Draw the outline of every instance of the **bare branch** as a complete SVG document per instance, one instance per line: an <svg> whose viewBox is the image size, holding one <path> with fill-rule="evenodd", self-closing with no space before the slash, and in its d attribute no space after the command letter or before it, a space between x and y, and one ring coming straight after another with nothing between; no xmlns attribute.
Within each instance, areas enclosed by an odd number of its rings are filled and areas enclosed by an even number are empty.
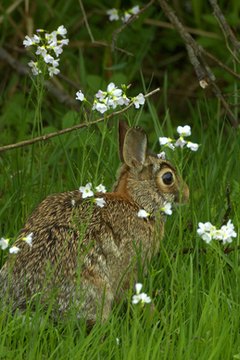
<svg viewBox="0 0 240 360"><path fill-rule="evenodd" d="M131 102L128 106L121 110L112 113L103 117L97 119L93 121L80 124L54 132L44 135L36 137L35 138L19 142L14 144L10 144L5 146L0 147L0 153L5 151L14 149L34 144L35 143L42 141L46 141L54 137L62 135L82 128L89 127L89 126L97 124L107 119L113 118L114 116L119 115L123 113L129 109L133 104L133 102ZM145 95L145 99L160 91L160 87L150 92Z"/></svg>
<svg viewBox="0 0 240 360"><path fill-rule="evenodd" d="M201 36L213 39L221 39L221 36L218 34L213 32L205 31L206 30L191 28L193 27L184 26L185 30L191 34L199 36ZM175 28L171 23L154 19L149 18L144 20L144 23L150 25L156 26L161 28L170 29L175 29Z"/></svg>
<svg viewBox="0 0 240 360"><path fill-rule="evenodd" d="M210 85L213 92L218 99L219 99L227 114L229 121L234 128L238 128L238 122L221 92L220 88L218 86L215 81L215 77L205 59L204 58L204 50L198 45L194 39L186 30L172 9L165 0L159 0L160 5L165 15L170 21L174 26L180 35L184 42L187 50L190 61L192 64L199 81L200 85L204 83L204 88Z"/></svg>
<svg viewBox="0 0 240 360"><path fill-rule="evenodd" d="M216 0L209 0L209 2L211 5L213 9L213 13L217 20L227 41L229 40L231 43L235 51L236 50L238 53L240 50L240 43L236 38L234 34L226 20Z"/></svg>

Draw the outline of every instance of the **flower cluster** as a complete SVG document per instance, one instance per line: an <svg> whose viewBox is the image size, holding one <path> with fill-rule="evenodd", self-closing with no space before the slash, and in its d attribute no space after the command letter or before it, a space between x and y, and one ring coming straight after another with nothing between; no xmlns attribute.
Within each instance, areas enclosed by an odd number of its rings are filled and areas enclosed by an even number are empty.
<svg viewBox="0 0 240 360"><path fill-rule="evenodd" d="M9 253L12 254L17 254L20 250L20 248L16 246L13 246L9 247L9 239L1 238L0 241L0 248L3 250L7 250L5 249L9 248ZM21 239L26 242L30 247L32 247L33 233L31 233Z"/></svg>
<svg viewBox="0 0 240 360"><path fill-rule="evenodd" d="M111 109L116 109L117 106L127 106L131 103L134 104L135 108L138 109L145 103L145 96L141 93L134 97L128 98L126 92L129 86L123 85L119 89L112 81L107 87L107 91L98 90L94 97L93 105L92 106L92 110L96 110L102 114ZM87 101L82 91L80 89L76 94L76 100L83 101Z"/></svg>
<svg viewBox="0 0 240 360"><path fill-rule="evenodd" d="M92 197L94 196L94 192L92 188L92 183L88 182L85 186L80 186L79 191L81 192L82 196L83 199L87 198ZM100 207L104 207L105 203L106 203L104 199L102 198L94 198L94 203L95 201L96 205ZM104 185L101 184L95 187L95 191L98 193L105 193L106 191L106 189Z"/></svg>
<svg viewBox="0 0 240 360"><path fill-rule="evenodd" d="M169 137L159 137L159 142L161 146L165 146L173 150L177 147L181 147L182 148L186 146L188 148L193 151L197 151L199 147L199 145L190 141L187 141L185 138L191 135L191 127L188 125L184 125L186 126L179 126L177 127L177 131L179 135L179 139L175 140Z"/></svg>
<svg viewBox="0 0 240 360"><path fill-rule="evenodd" d="M169 202L165 202L163 206L160 209L161 212L167 215L171 215L172 213L172 204ZM139 218L147 218L151 216L151 214L145 210L144 209L140 209L137 214Z"/></svg>
<svg viewBox="0 0 240 360"><path fill-rule="evenodd" d="M108 17L109 15L109 20L112 21L116 21L120 20L124 23L126 23L133 15L137 15L140 11L140 9L138 5L135 6L125 11L121 12L121 11L116 9L116 8L109 9L107 12Z"/></svg>
<svg viewBox="0 0 240 360"><path fill-rule="evenodd" d="M223 244L230 243L232 242L233 238L237 236L237 234L234 229L234 225L232 223L230 219L225 226L224 224L220 229L218 229L213 225L209 222L204 223L200 222L198 225L197 233L206 243L210 243L213 240L217 240L222 241Z"/></svg>
<svg viewBox="0 0 240 360"><path fill-rule="evenodd" d="M42 60L47 66L48 72L50 77L57 75L60 71L58 67L59 65L59 56L63 51L63 46L68 45L69 41L70 40L66 38L67 30L62 24L58 29L48 34L44 29L38 29L36 34L32 37L26 36L22 44L26 47L35 47L35 55L37 55L37 61L31 60L28 64L31 69L32 73L36 76L42 72L41 67Z"/></svg>
<svg viewBox="0 0 240 360"><path fill-rule="evenodd" d="M151 303L151 298L145 293L141 293L142 287L143 285L140 283L136 283L135 286L136 293L132 298L132 304L138 304L140 302L143 306L146 303Z"/></svg>

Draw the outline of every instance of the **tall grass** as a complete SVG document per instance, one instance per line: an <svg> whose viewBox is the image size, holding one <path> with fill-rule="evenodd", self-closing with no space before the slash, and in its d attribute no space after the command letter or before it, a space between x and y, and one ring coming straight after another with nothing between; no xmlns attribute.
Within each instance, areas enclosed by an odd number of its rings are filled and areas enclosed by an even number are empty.
<svg viewBox="0 0 240 360"><path fill-rule="evenodd" d="M239 257L239 236L231 246L232 251L224 253L222 244L206 245L196 234L198 221L211 221L217 225L221 225L227 208L226 188L230 186L231 202L231 211L230 216L237 229L239 228L239 204L240 190L239 173L236 160L240 153L240 133L223 127L220 117L216 116L215 122L204 124L201 118L206 112L214 113L214 105L199 102L199 112L193 112L193 138L202 145L197 153L169 153L171 160L177 162L182 161L185 178L189 184L191 193L190 202L187 206L177 208L173 215L167 219L165 237L161 244L160 252L148 266L148 274L139 280L144 283L144 288L151 296L155 307L153 311L147 304L143 309L131 304L132 289L126 295L126 299L114 308L108 321L103 324L97 323L89 334L83 321L76 320L73 313L69 318L55 321L50 318L48 311L37 310L32 313L29 308L25 314L15 313L6 310L0 314L0 358L7 359L130 359L222 359L240 358L239 330L240 326ZM13 238L21 227L26 217L41 199L50 193L73 189L90 180L96 183L103 182L110 188L119 162L117 158L117 124L115 119L110 126L105 124L69 135L46 145L10 152L3 157L5 184L4 199L1 213L4 235ZM175 131L169 117L162 130L166 136L169 126L173 135ZM158 128L158 121L151 104L152 126ZM160 151L156 143L154 151ZM2 264L5 259L2 251ZM163 133L156 133L156 138ZM94 144L101 144L97 148Z"/></svg>

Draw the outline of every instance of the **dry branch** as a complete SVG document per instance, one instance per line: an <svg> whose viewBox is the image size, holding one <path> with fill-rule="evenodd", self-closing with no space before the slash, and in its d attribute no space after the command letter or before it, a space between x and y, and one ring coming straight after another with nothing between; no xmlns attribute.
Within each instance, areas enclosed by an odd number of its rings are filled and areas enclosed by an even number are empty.
<svg viewBox="0 0 240 360"><path fill-rule="evenodd" d="M216 18L217 19L224 36L225 36L227 42L229 40L235 50L238 52L240 51L240 43L236 38L234 34L226 20L216 0L209 0L209 2L211 5L213 9L213 13Z"/></svg>
<svg viewBox="0 0 240 360"><path fill-rule="evenodd" d="M0 153L5 151L14 149L34 144L35 143L43 141L46 141L52 138L83 128L88 127L91 125L94 125L99 123L107 119L109 119L115 116L123 113L130 108L133 104L134 103L131 103L123 109L112 113L103 117L102 117L90 122L81 123L71 127L67 128L54 132L44 135L40 136L30 139L16 143L7 145L0 147ZM160 91L160 88L158 88L146 94L145 93L145 98L147 98Z"/></svg>
<svg viewBox="0 0 240 360"><path fill-rule="evenodd" d="M216 83L214 74L212 72L204 57L205 53L203 48L199 46L192 36L186 31L186 29L175 14L173 10L165 0L159 0L159 3L165 15L173 25L183 40L185 44L191 64L192 64L199 81L199 85L204 84L204 87L210 86L211 90L220 101L226 112L228 119L230 123L234 128L238 128L238 122L225 99L220 89Z"/></svg>

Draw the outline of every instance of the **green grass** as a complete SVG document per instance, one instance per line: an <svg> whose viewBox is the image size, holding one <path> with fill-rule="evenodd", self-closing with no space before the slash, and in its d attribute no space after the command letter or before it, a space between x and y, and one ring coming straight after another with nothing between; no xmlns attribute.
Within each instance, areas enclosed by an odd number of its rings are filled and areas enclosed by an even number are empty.
<svg viewBox="0 0 240 360"><path fill-rule="evenodd" d="M89 333L84 322L75 318L74 313L70 313L69 317L54 321L49 315L50 308L45 311L38 307L35 312L28 309L25 314L11 313L10 308L0 312L0 360L72 359L167 360L171 359L198 360L240 359L240 239L239 234L240 220L240 128L232 130L223 114L219 103L207 93L195 92L195 98L173 97L170 90L177 89L184 94L189 85L189 79L196 82L191 68L185 60L176 63L174 50L179 47L179 53L185 51L180 39L176 34L165 29L161 33L153 27L145 27L143 18L154 17L155 11L151 9L129 28L119 35L118 46L134 53L132 58L118 52L112 53L108 47L92 47L85 26L73 1L59 1L56 7L53 1L37 3L37 13L30 9L35 28L44 27L51 31L61 24L68 27L73 44L65 52L61 61L61 73L78 83L85 93L90 95L113 80L119 85L123 82L132 84L132 94L162 85L161 93L146 102L144 108L139 111L132 109L120 117L115 117L109 121L55 138L47 142L13 150L0 154L0 236L9 237L12 243L32 211L48 194L76 189L90 181L95 185L102 183L110 190L115 180L119 162L118 156L117 129L118 120L123 118L131 124L144 127L149 136L150 148L156 152L160 152L158 136L176 136L176 125L192 125L192 141L201 144L198 152L183 151L167 152L168 157L180 170L190 189L190 199L189 204L176 208L172 216L167 219L165 234L159 253L148 265L147 274L139 278L154 304L154 312L148 304L142 308L130 304L134 289L129 289L121 304L115 306L105 324L97 323ZM2 109L0 116L0 142L6 144L16 142L37 135L41 130L41 121L44 133L64 128L91 119L92 114L85 114L83 109L67 108L38 88L37 93L29 77L21 78L14 72L7 79L1 101ZM238 236L229 247L229 252L220 244L205 244L196 233L198 222L210 221L217 226L222 226L226 214L233 220ZM106 1L100 3L92 0L85 4L92 30L96 39L109 41L115 27L113 23L102 26L102 16L109 5ZM197 27L199 23L210 32L217 32L217 26L205 2L193 0L191 13L182 11L186 24ZM22 20L22 29L26 30L23 19L27 17L22 9L9 16L5 15L1 43L15 49L23 40L13 25ZM207 48L214 49L224 62L230 58L219 40L201 37L197 40ZM238 84L218 70L218 76L226 86L225 90L234 100L234 104L238 105ZM238 20L238 7L234 1L229 1L229 15L233 27ZM76 89L58 77L58 81L73 98ZM0 267L4 264L8 252L0 250ZM230 188L230 205L226 194ZM30 60L25 54L21 62ZM167 65L157 67L161 61ZM83 41L82 46L73 42ZM178 10L182 5L176 1ZM238 106L234 110L237 118ZM234 64L235 71L239 65Z"/></svg>
<svg viewBox="0 0 240 360"><path fill-rule="evenodd" d="M240 324L239 260L238 237L231 246L234 250L226 255L221 244L207 245L196 235L198 221L211 221L220 227L227 208L226 187L230 187L232 209L230 215L236 228L239 228L239 210L240 190L239 173L236 160L240 153L240 133L222 127L221 118L216 116L216 120L207 126L202 126L197 117L206 113L206 103L199 103L199 114L195 114L192 138L202 145L197 153L184 152L182 160L179 151L170 154L172 161L183 163L184 175L190 187L191 194L190 203L183 207L177 208L173 215L167 220L165 237L161 245L160 254L149 264L147 276L140 279L144 284L144 290L149 293L155 306L154 314L147 305L142 310L131 305L132 289L127 293L124 303L114 308L108 321L102 325L98 323L88 335L84 323L76 320L74 316L54 322L41 310L34 313L29 311L24 315L6 312L0 314L0 358L5 359L157 359L226 359L239 358L240 350L239 332ZM38 145L31 148L9 152L2 159L2 168L6 170L2 178L5 202L1 207L2 233L12 238L17 234L27 216L38 202L48 194L76 188L90 180L96 183L103 181L109 188L114 179L114 174L118 166L115 118L112 129L102 126L87 129L45 145ZM100 140L104 132L103 148L99 156L96 147L88 145ZM73 147L74 141L78 142L78 148ZM169 118L168 128L172 126ZM153 118L153 123L157 122L157 118ZM160 150L156 144L155 151ZM183 253L183 249L190 250Z"/></svg>

